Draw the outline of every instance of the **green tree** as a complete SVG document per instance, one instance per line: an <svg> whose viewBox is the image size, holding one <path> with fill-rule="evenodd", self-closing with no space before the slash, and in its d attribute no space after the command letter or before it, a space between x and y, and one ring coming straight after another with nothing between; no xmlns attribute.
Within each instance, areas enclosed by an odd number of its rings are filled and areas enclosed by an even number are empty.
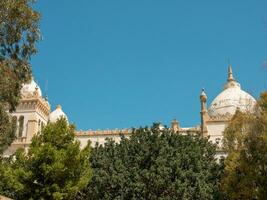
<svg viewBox="0 0 267 200"><path fill-rule="evenodd" d="M34 137L27 153L22 150L17 151L14 158L11 158L7 161L3 162L2 168L0 168L0 179L1 177L0 190L4 195L16 199L74 199L78 192L87 186L91 177L91 168L89 163L90 149L89 143L84 149L80 150L80 143L74 138L74 126L68 125L65 119L61 119L54 123L49 123L40 134Z"/></svg>
<svg viewBox="0 0 267 200"><path fill-rule="evenodd" d="M233 200L242 199L250 200L254 199L263 200L267 199L267 105L267 92L261 94L255 113L245 113L237 112L231 121L228 127L225 131L224 143L225 149L228 152L228 156L225 161L225 167L222 182L222 189L227 199Z"/></svg>
<svg viewBox="0 0 267 200"><path fill-rule="evenodd" d="M148 200L159 199L166 200L170 199L195 200L201 199L206 200L215 198L218 190L219 165L214 158L215 154L215 148L208 140L196 135L190 135L186 136L177 134L168 129L160 130L157 124L150 128L142 128L133 130L132 136L128 139L123 136L119 145L112 140L108 140L104 146L98 145L93 149L90 160L94 173L91 181L82 199L136 199L140 200L144 199Z"/></svg>
<svg viewBox="0 0 267 200"><path fill-rule="evenodd" d="M10 145L15 136L15 131L10 131L10 127L12 127L10 120L6 121L7 115L6 110L14 111L19 101L20 95L20 91L22 84L28 82L31 77L31 67L29 61L32 55L36 53L35 43L40 39L39 26L39 13L32 9L33 0L1 0L0 3L0 78L0 144L0 155L6 145Z"/></svg>

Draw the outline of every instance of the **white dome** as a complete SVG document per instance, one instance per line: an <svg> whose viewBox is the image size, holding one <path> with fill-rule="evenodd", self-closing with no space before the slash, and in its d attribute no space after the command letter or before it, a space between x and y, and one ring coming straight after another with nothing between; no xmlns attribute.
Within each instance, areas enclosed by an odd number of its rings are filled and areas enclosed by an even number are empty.
<svg viewBox="0 0 267 200"><path fill-rule="evenodd" d="M40 88L34 80L32 79L30 83L26 84L23 84L21 91L21 94L24 95L34 95L35 92L37 92L38 96L42 96L42 93Z"/></svg>
<svg viewBox="0 0 267 200"><path fill-rule="evenodd" d="M62 111L62 107L59 105L58 105L55 110L51 113L50 112L49 118L50 122L54 122L53 123L55 122L62 117L66 119L68 121L67 115Z"/></svg>
<svg viewBox="0 0 267 200"><path fill-rule="evenodd" d="M244 112L249 111L247 112L252 112L254 107L256 103L256 101L251 95L246 92L242 90L240 84L234 80L231 67L229 67L228 81L225 86L224 90L214 99L208 111L208 112L211 117L214 116L218 116L227 114L234 115L237 109L237 108Z"/></svg>

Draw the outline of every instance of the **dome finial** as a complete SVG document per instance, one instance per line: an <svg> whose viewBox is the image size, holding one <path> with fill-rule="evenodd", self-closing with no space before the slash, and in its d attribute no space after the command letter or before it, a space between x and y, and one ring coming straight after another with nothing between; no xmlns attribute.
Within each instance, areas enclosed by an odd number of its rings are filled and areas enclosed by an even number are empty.
<svg viewBox="0 0 267 200"><path fill-rule="evenodd" d="M205 89L203 87L201 91L201 96L207 96L205 92Z"/></svg>
<svg viewBox="0 0 267 200"><path fill-rule="evenodd" d="M233 78L233 73L231 64L229 64L228 69L228 77L227 81L230 82L231 81L235 81L234 76Z"/></svg>
<svg viewBox="0 0 267 200"><path fill-rule="evenodd" d="M201 91L200 98L201 102L206 102L207 100L207 96L205 92L205 90L203 87Z"/></svg>
<svg viewBox="0 0 267 200"><path fill-rule="evenodd" d="M232 67L230 63L229 62L228 69L228 76L226 84L224 85L224 89L233 88L238 88L242 89L241 88L240 84L236 81L233 75Z"/></svg>

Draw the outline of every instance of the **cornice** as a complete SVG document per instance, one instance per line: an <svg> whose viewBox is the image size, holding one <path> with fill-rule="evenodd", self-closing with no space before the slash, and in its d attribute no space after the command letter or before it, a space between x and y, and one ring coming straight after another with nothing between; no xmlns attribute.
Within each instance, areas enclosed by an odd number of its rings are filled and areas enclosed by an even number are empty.
<svg viewBox="0 0 267 200"><path fill-rule="evenodd" d="M20 100L20 104L18 105L17 110L38 110L41 114L45 116L49 116L50 112L50 106L48 102L42 97L38 96L28 96L26 99L25 97Z"/></svg>
<svg viewBox="0 0 267 200"><path fill-rule="evenodd" d="M226 122L230 121L233 116L233 115L228 112L226 114L222 115L218 114L220 115L213 116L209 116L209 120L208 118L207 122Z"/></svg>
<svg viewBox="0 0 267 200"><path fill-rule="evenodd" d="M132 129L124 129L118 130L120 129L116 129L114 130L100 130L92 131L94 130L83 131L81 130L76 132L75 135L78 136L110 136L115 135L113 136L117 135L115 136L124 135L130 135L132 133Z"/></svg>

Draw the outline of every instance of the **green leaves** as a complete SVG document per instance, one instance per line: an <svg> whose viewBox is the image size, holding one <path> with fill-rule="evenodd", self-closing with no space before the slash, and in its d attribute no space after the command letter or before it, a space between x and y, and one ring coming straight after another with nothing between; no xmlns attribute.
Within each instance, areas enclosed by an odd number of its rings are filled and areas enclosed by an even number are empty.
<svg viewBox="0 0 267 200"><path fill-rule="evenodd" d="M0 2L0 36L1 34L0 45L1 53L0 60L6 60L10 59L19 60L24 60L28 61L31 55L36 54L35 43L40 39L39 26L39 13L33 10L31 6L33 2L28 0L6 0Z"/></svg>
<svg viewBox="0 0 267 200"><path fill-rule="evenodd" d="M37 52L35 45L40 39L39 22L40 17L38 12L34 11L31 6L33 1L25 0L7 0L3 1L0 1L0 73L1 77L5 77L4 80L0 81L0 103L4 102L9 104L11 110L14 110L19 100L21 84L26 82L30 80L31 74L31 67L29 63L29 59ZM10 84L13 87L9 87Z"/></svg>
<svg viewBox="0 0 267 200"><path fill-rule="evenodd" d="M104 146L97 146L92 152L91 162L94 173L90 184L86 192L87 199L195 199L213 199L217 192L218 174L219 169L214 157L216 148L205 139L203 139L196 135L185 136L176 134L167 129L161 131L157 125L150 128L142 128L134 130L132 136L128 139L122 137L120 144L116 144L113 140L108 140Z"/></svg>
<svg viewBox="0 0 267 200"><path fill-rule="evenodd" d="M4 151L12 142L15 137L16 125L11 122L8 115L2 105L0 103L0 156Z"/></svg>
<svg viewBox="0 0 267 200"><path fill-rule="evenodd" d="M62 118L55 123L48 124L40 134L34 137L33 141L27 153L20 151L16 152L15 159L5 165L7 169L14 169L10 174L4 173L7 182L14 177L16 177L14 186L18 185L17 189L11 185L3 191L13 191L13 193L6 192L5 195L17 199L73 199L77 195L79 191L85 188L89 183L91 176L91 170L89 162L90 150L89 146L82 150L80 150L80 144L74 139L74 127L67 124L66 120Z"/></svg>
<svg viewBox="0 0 267 200"><path fill-rule="evenodd" d="M240 199L258 199L260 200L267 199L267 147L267 112L266 108L267 102L267 93L262 93L258 102L258 106L255 113L238 113L234 116L224 134L225 136L225 146L228 153L228 156L225 161L225 168L221 183L222 189L227 199L233 200Z"/></svg>
<svg viewBox="0 0 267 200"><path fill-rule="evenodd" d="M5 113L7 109L14 111L19 102L20 96L20 91L22 84L28 82L31 77L31 67L29 61L32 55L36 54L37 50L35 46L40 39L39 22L40 17L39 13L32 9L31 4L35 2L31 0L1 0L0 3L0 78L0 128L0 153L11 143L14 137L7 129L10 129L11 124L10 122L4 123L2 119L6 118Z"/></svg>

